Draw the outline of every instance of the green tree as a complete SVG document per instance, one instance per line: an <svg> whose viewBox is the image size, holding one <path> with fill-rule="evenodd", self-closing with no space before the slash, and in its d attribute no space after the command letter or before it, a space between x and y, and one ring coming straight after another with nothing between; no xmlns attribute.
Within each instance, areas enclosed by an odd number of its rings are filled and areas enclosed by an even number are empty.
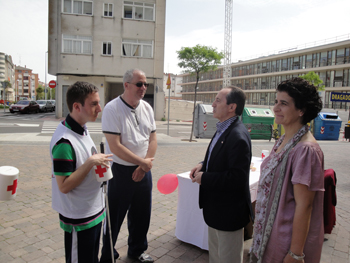
<svg viewBox="0 0 350 263"><path fill-rule="evenodd" d="M12 85L10 81L6 80L3 82L5 83L5 87L8 88L12 88Z"/></svg>
<svg viewBox="0 0 350 263"><path fill-rule="evenodd" d="M323 84L323 81L318 77L320 76L313 71L311 71L306 74L299 76L301 78L308 81L312 84L318 88L318 91L324 91L325 89L325 85L321 85Z"/></svg>
<svg viewBox="0 0 350 263"><path fill-rule="evenodd" d="M44 97L44 89L42 85L40 84L39 83L37 90L36 88L37 96L37 100L45 98Z"/></svg>
<svg viewBox="0 0 350 263"><path fill-rule="evenodd" d="M12 85L10 81L6 80L4 82L0 83L2 85L0 85L2 93L2 99L5 100L6 100L7 89L12 87Z"/></svg>
<svg viewBox="0 0 350 263"><path fill-rule="evenodd" d="M54 100L55 100L55 88L50 88L49 90L48 97L49 95L49 99Z"/></svg>
<svg viewBox="0 0 350 263"><path fill-rule="evenodd" d="M178 66L184 69L183 72L186 73L191 73L192 75L196 75L195 93L194 98L193 118L192 125L192 129L189 142L191 142L193 133L194 126L195 112L198 82L199 82L200 73L204 73L210 70L215 70L218 64L220 64L221 60L224 56L223 52L218 52L216 48L209 47L207 46L197 45L193 47L182 47L181 50L177 51L179 61Z"/></svg>

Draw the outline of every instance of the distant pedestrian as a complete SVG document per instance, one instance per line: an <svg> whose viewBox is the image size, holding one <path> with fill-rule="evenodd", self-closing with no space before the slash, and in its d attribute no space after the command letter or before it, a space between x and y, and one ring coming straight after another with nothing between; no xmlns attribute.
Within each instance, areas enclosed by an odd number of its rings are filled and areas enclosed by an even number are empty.
<svg viewBox="0 0 350 263"><path fill-rule="evenodd" d="M95 121L101 109L98 88L91 84L84 82L77 82L67 89L67 104L70 112L64 121L60 123L52 137L50 145L50 152L52 160L52 206L59 214L60 225L64 232L65 256L67 263L98 263L99 241L102 221L105 217L104 200L101 188L101 183L97 182L93 168L96 165L104 165L109 167L109 163L111 154L98 154L95 145L90 136L85 124L89 121Z"/></svg>

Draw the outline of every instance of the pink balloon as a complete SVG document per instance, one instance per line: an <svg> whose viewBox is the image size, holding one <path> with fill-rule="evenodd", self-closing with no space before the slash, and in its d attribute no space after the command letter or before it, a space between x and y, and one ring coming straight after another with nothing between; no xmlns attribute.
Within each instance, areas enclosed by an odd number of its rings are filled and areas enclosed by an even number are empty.
<svg viewBox="0 0 350 263"><path fill-rule="evenodd" d="M157 187L159 191L160 192L164 194L169 194L175 191L178 185L178 179L176 174L165 174L159 179L157 183Z"/></svg>

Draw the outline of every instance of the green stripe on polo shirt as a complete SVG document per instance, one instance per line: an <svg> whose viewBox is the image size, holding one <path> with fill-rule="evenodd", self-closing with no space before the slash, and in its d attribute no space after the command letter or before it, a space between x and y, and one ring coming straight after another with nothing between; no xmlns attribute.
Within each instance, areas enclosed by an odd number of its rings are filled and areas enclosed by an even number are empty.
<svg viewBox="0 0 350 263"><path fill-rule="evenodd" d="M60 221L60 227L66 232L67 232L71 233L74 226L75 231L77 232L92 228L102 222L106 215L106 211L104 211L104 212L93 220L89 222L80 224L78 225L66 224L62 221Z"/></svg>

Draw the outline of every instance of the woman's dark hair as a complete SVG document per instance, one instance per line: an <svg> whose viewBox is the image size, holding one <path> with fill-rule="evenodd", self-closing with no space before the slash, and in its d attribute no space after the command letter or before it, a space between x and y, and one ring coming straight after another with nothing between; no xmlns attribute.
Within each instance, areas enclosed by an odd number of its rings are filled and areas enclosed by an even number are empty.
<svg viewBox="0 0 350 263"><path fill-rule="evenodd" d="M282 81L278 86L276 90L280 92L287 92L289 96L293 98L294 102L296 108L303 111L304 113L302 117L302 124L306 124L315 118L322 109L322 102L316 87L312 84L301 78L297 77L288 80Z"/></svg>

